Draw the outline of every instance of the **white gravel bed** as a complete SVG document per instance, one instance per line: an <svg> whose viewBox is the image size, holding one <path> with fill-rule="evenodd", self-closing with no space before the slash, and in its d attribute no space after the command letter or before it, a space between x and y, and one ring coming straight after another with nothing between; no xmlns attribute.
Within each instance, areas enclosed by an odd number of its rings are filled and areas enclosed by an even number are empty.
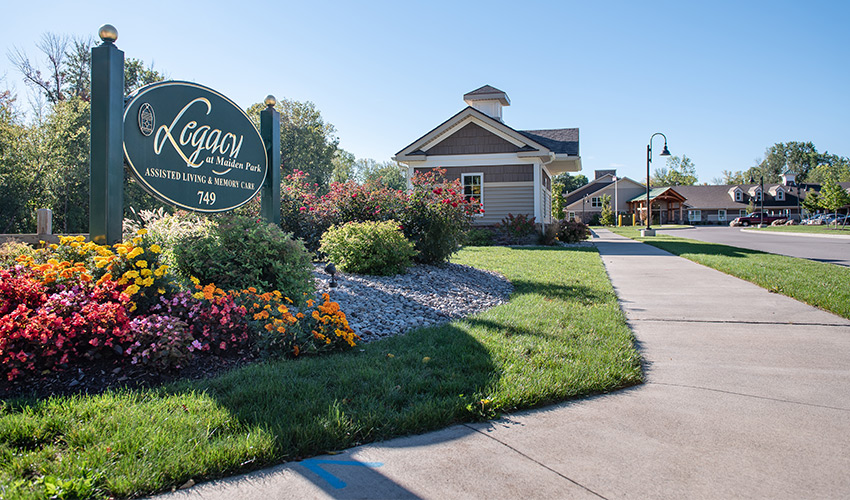
<svg viewBox="0 0 850 500"><path fill-rule="evenodd" d="M406 273L393 276L376 276L352 274L337 272L336 279L338 285L335 289L329 286L330 276L324 272L325 264L315 264L314 275L318 294L329 293L331 300L339 303L353 330L366 342L403 333L413 328L438 324L470 315L507 302L513 287L507 279L497 273L457 264L447 264L442 266L418 265L411 267Z"/></svg>

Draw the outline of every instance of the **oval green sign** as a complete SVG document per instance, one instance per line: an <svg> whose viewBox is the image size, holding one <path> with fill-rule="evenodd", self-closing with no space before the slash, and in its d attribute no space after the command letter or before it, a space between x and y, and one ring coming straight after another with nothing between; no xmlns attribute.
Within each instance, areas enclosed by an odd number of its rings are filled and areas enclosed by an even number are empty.
<svg viewBox="0 0 850 500"><path fill-rule="evenodd" d="M268 170L265 146L258 131L242 109L223 95L209 88L190 82L166 81L154 83L139 89L128 97L123 118L125 159L132 173L147 191L163 201L190 210L202 212L220 212L234 209L254 198L261 188Z"/></svg>

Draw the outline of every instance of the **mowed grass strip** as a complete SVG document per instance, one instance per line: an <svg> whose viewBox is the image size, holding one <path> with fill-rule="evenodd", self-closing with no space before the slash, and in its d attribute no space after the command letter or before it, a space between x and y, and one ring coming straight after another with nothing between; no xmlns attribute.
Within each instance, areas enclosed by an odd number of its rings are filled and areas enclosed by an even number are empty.
<svg viewBox="0 0 850 500"><path fill-rule="evenodd" d="M762 228L747 228L748 231L773 232L796 233L850 236L850 225L844 226L814 225L796 225L794 226L769 226Z"/></svg>
<svg viewBox="0 0 850 500"><path fill-rule="evenodd" d="M775 293L779 293L850 319L850 268L843 266L712 243L664 235L641 239L639 230L631 228L608 228L614 232L654 246L698 263L751 282Z"/></svg>
<svg viewBox="0 0 850 500"><path fill-rule="evenodd" d="M95 396L57 397L40 401L0 401L0 498L47 498L60 489L65 498L137 496L167 490L190 479L199 481L406 434L423 432L462 422L493 418L497 414L634 385L642 380L639 355L597 252L592 248L565 249L479 247L463 249L453 261L504 273L516 287L509 303L459 321L360 346L349 353L297 360L262 363L235 370L215 379L183 383L149 391L117 391Z"/></svg>

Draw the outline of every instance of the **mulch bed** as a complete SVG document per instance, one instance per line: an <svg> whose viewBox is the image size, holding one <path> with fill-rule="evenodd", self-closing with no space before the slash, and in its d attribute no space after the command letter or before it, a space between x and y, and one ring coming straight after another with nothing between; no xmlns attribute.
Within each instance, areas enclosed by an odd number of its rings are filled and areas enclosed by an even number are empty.
<svg viewBox="0 0 850 500"><path fill-rule="evenodd" d="M37 376L23 375L11 382L0 380L0 399L11 399L20 397L36 399L45 399L51 396L82 394L99 394L106 391L124 388L129 389L140 389L154 387L182 380L193 380L211 378L235 368L247 365L258 361L257 356L250 354L244 354L225 357L215 356L196 356L190 365L179 370L165 371L131 365L121 365L113 361L94 361L84 367L75 367Z"/></svg>

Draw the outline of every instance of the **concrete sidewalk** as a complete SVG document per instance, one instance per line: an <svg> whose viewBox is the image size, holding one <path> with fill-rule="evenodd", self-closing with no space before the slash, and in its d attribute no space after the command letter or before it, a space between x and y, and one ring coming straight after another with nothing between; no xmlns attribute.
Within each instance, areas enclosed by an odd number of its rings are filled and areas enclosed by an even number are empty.
<svg viewBox="0 0 850 500"><path fill-rule="evenodd" d="M321 457L205 484L162 497L169 499L442 498L839 498L850 498L850 321L656 249L602 230L595 240L646 362L646 384L627 390L517 414L493 422L455 426L438 432L357 447L338 455Z"/></svg>

